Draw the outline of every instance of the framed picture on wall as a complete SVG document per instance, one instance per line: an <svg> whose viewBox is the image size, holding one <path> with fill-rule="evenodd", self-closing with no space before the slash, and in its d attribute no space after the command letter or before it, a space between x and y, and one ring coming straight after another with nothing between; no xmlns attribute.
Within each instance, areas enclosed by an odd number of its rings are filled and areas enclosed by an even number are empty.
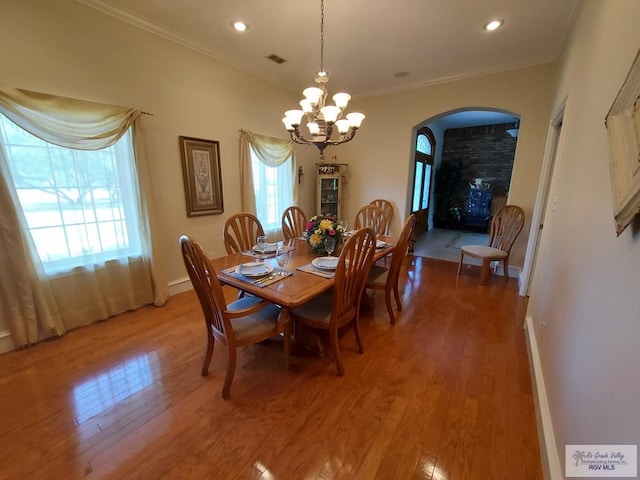
<svg viewBox="0 0 640 480"><path fill-rule="evenodd" d="M187 216L196 216L223 213L223 201L219 143L216 141L180 136L179 140L182 162L183 176L186 202Z"/></svg>
<svg viewBox="0 0 640 480"><path fill-rule="evenodd" d="M634 216L640 212L640 59L640 50L604 122L608 130L611 152L610 166L614 205L614 216L617 234L620 235L632 220Z"/></svg>

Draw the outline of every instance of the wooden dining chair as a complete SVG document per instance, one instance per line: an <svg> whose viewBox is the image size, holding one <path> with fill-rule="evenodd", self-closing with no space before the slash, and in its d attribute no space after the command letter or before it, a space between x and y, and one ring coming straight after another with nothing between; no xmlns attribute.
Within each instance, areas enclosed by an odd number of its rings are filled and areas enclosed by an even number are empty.
<svg viewBox="0 0 640 480"><path fill-rule="evenodd" d="M386 235L385 234L384 230L386 222L384 212L382 209L374 205L369 204L360 208L355 217L354 228L357 230L361 228L368 227L372 228L376 236Z"/></svg>
<svg viewBox="0 0 640 480"><path fill-rule="evenodd" d="M482 263L480 279L480 285L487 285L490 273L491 261L497 261L503 263L505 281L509 281L508 268L510 251L516 239L524 226L525 216L523 209L515 205L505 205L492 219L488 245L467 245L461 247L458 275L460 275L465 255L481 259Z"/></svg>
<svg viewBox="0 0 640 480"><path fill-rule="evenodd" d="M284 334L285 368L289 366L290 330L288 321L280 330L278 322L280 308L276 305L254 296L247 296L227 304L215 271L199 244L187 235L182 235L179 240L185 266L192 284L198 296L204 316L207 335L207 348L201 372L202 377L207 376L216 340L227 347L227 367L222 392L223 399L228 399L236 368L236 349L243 345L254 344L278 335L282 329Z"/></svg>
<svg viewBox="0 0 640 480"><path fill-rule="evenodd" d="M307 221L307 217L303 210L296 206L286 208L282 215L282 228L284 240L288 240L300 237L305 233Z"/></svg>
<svg viewBox="0 0 640 480"><path fill-rule="evenodd" d="M393 204L389 201L384 199L376 199L372 201L371 200L370 204L382 209L385 216L384 235L389 235L394 212Z"/></svg>
<svg viewBox="0 0 640 480"><path fill-rule="evenodd" d="M325 292L299 307L289 311L291 318L297 325L302 324L315 329L320 329L328 331L331 354L336 364L338 376L343 376L345 371L340 352L339 337L339 331L347 326L353 328L360 354L365 353L359 331L359 325L360 303L367 275L372 263L376 243L375 232L369 228L364 228L359 230L347 240L342 249L339 257L334 280L334 287L331 291Z"/></svg>
<svg viewBox="0 0 640 480"><path fill-rule="evenodd" d="M256 243L258 236L264 235L264 230L258 218L251 213L243 212L232 216L225 222L223 234L225 249L228 254L239 253L251 249Z"/></svg>
<svg viewBox="0 0 640 480"><path fill-rule="evenodd" d="M411 214L406 221L400 235L393 252L391 262L389 268L376 264L372 265L366 281L365 289L380 290L384 290L386 307L389 315L391 324L396 324L396 319L393 310L391 295L393 291L398 312L402 310L402 306L399 294L399 277L403 261L407 253L409 241L416 223L416 218L414 214Z"/></svg>

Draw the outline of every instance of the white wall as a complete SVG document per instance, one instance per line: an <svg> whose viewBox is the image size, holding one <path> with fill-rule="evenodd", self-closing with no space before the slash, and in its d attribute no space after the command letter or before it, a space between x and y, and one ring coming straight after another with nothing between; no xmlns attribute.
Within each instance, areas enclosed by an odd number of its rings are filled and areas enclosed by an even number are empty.
<svg viewBox="0 0 640 480"><path fill-rule="evenodd" d="M638 284L640 265L640 223L638 219L616 238L609 171L610 153L604 120L627 74L640 46L640 2L633 0L604 1L591 0L584 2L560 66L558 88L555 95L554 111L567 99L560 142L560 151L552 184L551 199L557 199L555 208L548 208L536 274L528 309L528 321L533 328L546 389L548 408L555 436L560 468L564 471L564 445L569 444L640 444L640 306Z"/></svg>
<svg viewBox="0 0 640 480"><path fill-rule="evenodd" d="M413 158L412 130L416 126L442 113L467 108L491 108L513 112L522 118L514 163L509 202L523 207L527 216L527 223L513 249L510 264L515 267L522 268L543 155L556 72L556 64L546 64L538 66L420 88L392 94L354 101L351 108L362 112L367 116L355 139L349 143L339 147L339 159L350 164L352 179L349 189L348 217L353 219L359 207L375 198L388 198L395 204L397 213L393 222L392 231L399 232L407 214L407 194Z"/></svg>

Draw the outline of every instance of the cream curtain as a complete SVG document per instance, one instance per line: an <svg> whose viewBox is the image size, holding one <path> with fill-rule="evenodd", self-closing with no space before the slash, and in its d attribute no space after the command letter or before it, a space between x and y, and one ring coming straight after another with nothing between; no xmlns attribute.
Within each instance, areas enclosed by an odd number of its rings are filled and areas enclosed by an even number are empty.
<svg viewBox="0 0 640 480"><path fill-rule="evenodd" d="M11 332L14 345L19 347L35 343L41 339L150 303L162 305L168 297L167 280L153 240L156 227L148 164L145 157L142 126L139 118L142 112L129 108L99 104L18 89L0 88L0 112L24 129L45 141L68 148L87 150L98 150L114 144L135 124L134 135L135 164L133 168L138 180L138 202L139 228L143 246L143 256L134 258L122 257L83 265L63 274L47 277L34 246L17 198L6 159L0 151L0 240L2 268L0 272L0 313Z"/></svg>
<svg viewBox="0 0 640 480"><path fill-rule="evenodd" d="M240 138L240 166L242 207L243 211L256 214L256 208L253 177L252 172L250 146L255 151L259 159L266 165L270 167L276 167L282 165L287 159L292 158L291 167L291 177L295 178L297 168L292 141L256 134L241 129ZM294 204L297 204L298 198L297 182L293 181L293 196Z"/></svg>

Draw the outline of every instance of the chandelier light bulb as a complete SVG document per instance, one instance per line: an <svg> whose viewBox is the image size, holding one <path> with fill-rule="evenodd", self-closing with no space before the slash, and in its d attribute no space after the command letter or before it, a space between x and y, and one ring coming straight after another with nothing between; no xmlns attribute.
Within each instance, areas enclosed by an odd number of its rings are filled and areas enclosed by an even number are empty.
<svg viewBox="0 0 640 480"><path fill-rule="evenodd" d="M287 117L285 116L282 120L282 121L285 126L286 130L291 132L292 130L293 132L294 128L291 122L293 122L292 121L291 117Z"/></svg>
<svg viewBox="0 0 640 480"><path fill-rule="evenodd" d="M345 135L349 131L350 125L350 121L345 118L336 121L335 124L337 126L338 130L341 135Z"/></svg>
<svg viewBox="0 0 640 480"><path fill-rule="evenodd" d="M289 118L292 126L299 126L301 122L304 112L301 110L289 110L285 112L285 117Z"/></svg>
<svg viewBox="0 0 640 480"><path fill-rule="evenodd" d="M342 93L336 93L332 98L335 103L336 106L342 109L345 109L351 97L348 93L340 92Z"/></svg>
<svg viewBox="0 0 640 480"><path fill-rule="evenodd" d="M311 87L304 89L303 94L308 101L313 105L318 105L323 93L323 90L317 87Z"/></svg>
<svg viewBox="0 0 640 480"><path fill-rule="evenodd" d="M299 103L304 113L308 113L312 112L313 108L313 107L310 101L306 99L304 99L299 102Z"/></svg>
<svg viewBox="0 0 640 480"><path fill-rule="evenodd" d="M346 116L351 126L356 129L360 127L365 117L365 115L361 113L357 112L353 112L346 115Z"/></svg>
<svg viewBox="0 0 640 480"><path fill-rule="evenodd" d="M312 135L316 136L317 135L321 132L320 131L319 125L315 122L309 122L307 125L307 127Z"/></svg>
<svg viewBox="0 0 640 480"><path fill-rule="evenodd" d="M334 123L337 119L337 118L341 111L341 110L338 106L326 106L320 109L323 116L325 122L330 125Z"/></svg>

